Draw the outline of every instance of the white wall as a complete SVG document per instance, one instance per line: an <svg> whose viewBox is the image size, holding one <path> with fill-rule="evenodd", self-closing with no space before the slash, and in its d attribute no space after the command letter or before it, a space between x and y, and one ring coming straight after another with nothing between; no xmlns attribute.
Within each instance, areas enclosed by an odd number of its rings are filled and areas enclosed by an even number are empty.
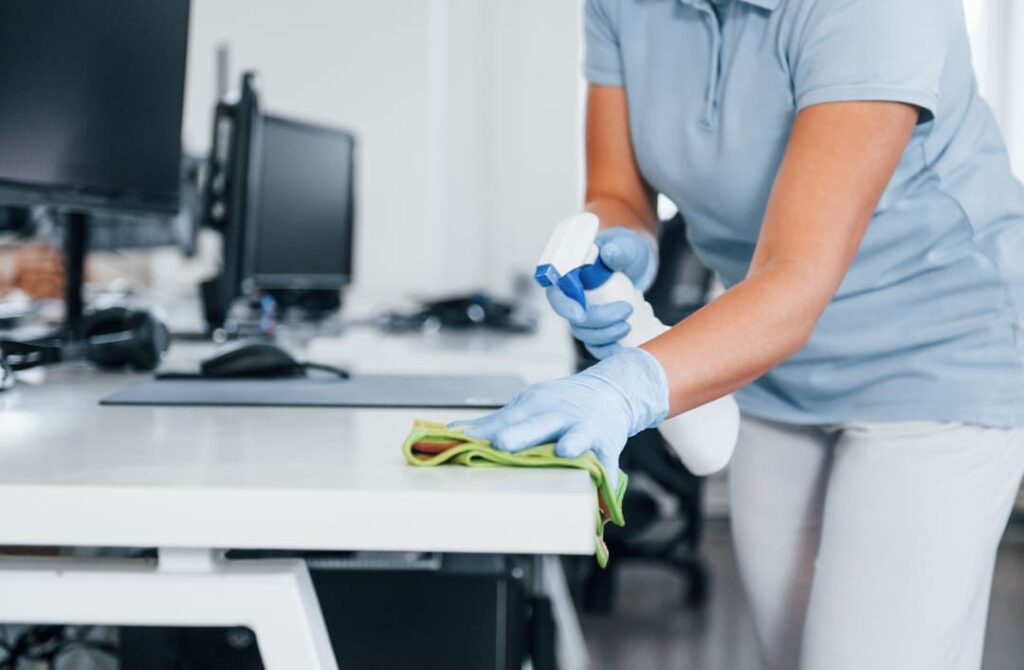
<svg viewBox="0 0 1024 670"><path fill-rule="evenodd" d="M426 294L484 286L498 291L508 289L511 274L529 270L553 221L579 205L578 71L579 5L575 1L504 0L194 0L185 122L186 147L202 153L208 146L215 93L214 51L220 42L231 46L233 82L246 69L259 71L264 110L350 127L360 138L358 200L357 283L383 293Z"/></svg>
<svg viewBox="0 0 1024 670"><path fill-rule="evenodd" d="M1011 150L1011 155L1017 176L1024 180L1024 5L1018 0L1009 0L1008 5L1007 57L1009 64L1003 81L1007 91L1005 104L1003 110L1004 122Z"/></svg>
<svg viewBox="0 0 1024 670"><path fill-rule="evenodd" d="M1024 180L1024 4L1019 0L965 0L965 8L972 42L973 58L982 94L991 105L1000 123L1008 144L1015 171Z"/></svg>

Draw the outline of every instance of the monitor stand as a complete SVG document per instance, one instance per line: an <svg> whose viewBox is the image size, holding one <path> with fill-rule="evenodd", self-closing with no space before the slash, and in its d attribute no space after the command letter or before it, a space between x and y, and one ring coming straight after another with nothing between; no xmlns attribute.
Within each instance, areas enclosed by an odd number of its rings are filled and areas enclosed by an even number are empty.
<svg viewBox="0 0 1024 670"><path fill-rule="evenodd" d="M67 214L64 244L65 266L65 312L64 329L67 339L77 339L81 334L84 306L85 257L87 253L90 216L83 212L73 211Z"/></svg>

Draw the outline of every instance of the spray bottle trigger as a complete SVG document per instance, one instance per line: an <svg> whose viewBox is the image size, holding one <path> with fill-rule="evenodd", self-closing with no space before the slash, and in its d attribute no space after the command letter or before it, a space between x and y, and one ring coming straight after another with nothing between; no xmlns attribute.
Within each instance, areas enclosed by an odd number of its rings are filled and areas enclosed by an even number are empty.
<svg viewBox="0 0 1024 670"><path fill-rule="evenodd" d="M612 269L608 267L599 256L593 264L587 265L581 268L579 272L581 282L585 290L592 290L597 288L604 284L614 273Z"/></svg>
<svg viewBox="0 0 1024 670"><path fill-rule="evenodd" d="M586 302L584 288L580 278L580 268L575 269L563 276L550 264L543 264L536 267L534 279L542 287L546 288L556 286L568 297L574 300L586 310Z"/></svg>
<svg viewBox="0 0 1024 670"><path fill-rule="evenodd" d="M579 270L574 270L559 279L557 284L559 288L565 295L578 303L585 310L587 306L584 286L581 280Z"/></svg>

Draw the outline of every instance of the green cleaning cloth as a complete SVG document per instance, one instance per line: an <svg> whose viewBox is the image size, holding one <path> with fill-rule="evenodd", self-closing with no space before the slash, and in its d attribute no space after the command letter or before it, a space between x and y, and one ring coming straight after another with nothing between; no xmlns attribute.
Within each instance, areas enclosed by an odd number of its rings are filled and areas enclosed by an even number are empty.
<svg viewBox="0 0 1024 670"><path fill-rule="evenodd" d="M455 464L471 467L553 467L582 469L589 473L597 491L596 518L596 542L595 555L598 563L603 569L608 564L609 552L603 538L604 526L609 521L621 527L625 525L622 510L622 501L628 481L627 475L620 470L616 490L612 490L611 483L607 472L596 456L589 452L575 459L562 458L555 455L555 444L546 444L514 453L504 452L493 448L489 442L467 436L458 428L449 428L444 424L420 420L416 420L403 446L404 457L411 466L430 467L446 464Z"/></svg>

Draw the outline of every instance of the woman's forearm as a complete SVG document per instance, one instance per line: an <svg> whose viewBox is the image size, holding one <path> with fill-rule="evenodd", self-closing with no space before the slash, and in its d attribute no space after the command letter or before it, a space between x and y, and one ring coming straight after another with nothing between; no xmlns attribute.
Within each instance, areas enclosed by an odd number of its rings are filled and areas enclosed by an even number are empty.
<svg viewBox="0 0 1024 670"><path fill-rule="evenodd" d="M713 400L757 379L798 351L809 338L816 323L840 285L854 257L881 196L900 159L918 119L918 109L900 103L856 102L813 106L801 112L794 123L768 206L748 278L668 333L645 346L664 366L670 382L670 413L676 414Z"/></svg>
<svg viewBox="0 0 1024 670"><path fill-rule="evenodd" d="M586 135L586 210L596 214L605 228L619 226L645 232L654 237L657 233L656 195L641 174L634 158L629 122L628 102L623 88L592 85L588 89Z"/></svg>
<svg viewBox="0 0 1024 670"><path fill-rule="evenodd" d="M665 334L642 347L656 357L665 369L669 382L670 417L727 394L753 381L797 352L808 339L829 297L807 288L812 279L795 267L779 265L751 276Z"/></svg>

